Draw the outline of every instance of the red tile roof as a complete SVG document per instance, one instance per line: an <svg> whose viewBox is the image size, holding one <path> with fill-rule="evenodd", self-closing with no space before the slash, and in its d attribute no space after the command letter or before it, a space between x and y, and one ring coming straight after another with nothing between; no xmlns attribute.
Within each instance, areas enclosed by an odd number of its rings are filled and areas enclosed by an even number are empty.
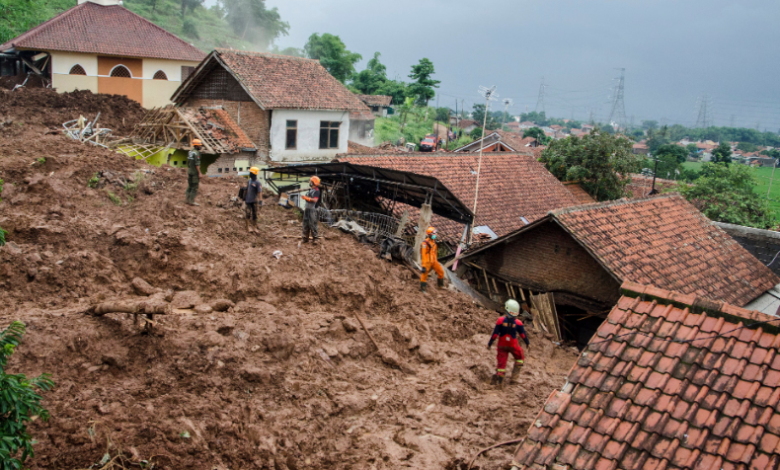
<svg viewBox="0 0 780 470"><path fill-rule="evenodd" d="M589 204L597 202L582 186L579 182L563 182L564 186L570 191L575 198L578 204Z"/></svg>
<svg viewBox="0 0 780 470"><path fill-rule="evenodd" d="M473 125L476 126L479 124L476 121L467 119L463 119L465 120L461 120L459 125L461 128L465 128Z"/></svg>
<svg viewBox="0 0 780 470"><path fill-rule="evenodd" d="M780 464L780 362L777 318L731 306L641 285L624 284L624 294L594 336L570 372L564 389L551 394L518 447L512 464L521 470L562 469L626 470L727 469L776 469ZM752 328L752 323L770 321Z"/></svg>
<svg viewBox="0 0 780 470"><path fill-rule="evenodd" d="M223 134L234 142L235 146L241 149L256 148L256 146L241 128L236 123L224 109L213 109L201 111L206 115L210 112L214 113L215 118L222 123L226 131Z"/></svg>
<svg viewBox="0 0 780 470"><path fill-rule="evenodd" d="M621 280L654 285L679 292L725 301L740 306L745 305L780 282L780 278L678 194L642 199L622 200L560 209L553 212L553 216L569 232L603 265Z"/></svg>
<svg viewBox="0 0 780 470"><path fill-rule="evenodd" d="M248 52L224 49L217 49L209 56L217 56L248 91L263 109L303 109L357 111L369 111L365 104L353 93L331 75L317 60L266 53ZM208 69L202 64L188 80L196 81L200 72ZM183 90L189 84L185 82L179 90Z"/></svg>
<svg viewBox="0 0 780 470"><path fill-rule="evenodd" d="M392 96L380 95L366 95L358 94L357 97L363 101L366 105L371 106L382 106L386 107L391 105L392 101Z"/></svg>
<svg viewBox="0 0 780 470"><path fill-rule="evenodd" d="M480 175L479 196L476 225L488 225L499 237L525 225L519 217L524 217L530 223L545 216L551 210L576 204L574 197L534 156L511 153L483 153ZM339 161L398 170L436 177L466 205L473 209L479 155L466 153L441 153L338 157ZM434 216L434 222L444 238L459 239L463 229L462 225Z"/></svg>
<svg viewBox="0 0 780 470"><path fill-rule="evenodd" d="M0 46L0 51L12 48L31 50L75 52L128 57L151 58L190 61L200 61L207 55L198 49L142 17L119 5L105 6L90 2L86 2L70 9Z"/></svg>

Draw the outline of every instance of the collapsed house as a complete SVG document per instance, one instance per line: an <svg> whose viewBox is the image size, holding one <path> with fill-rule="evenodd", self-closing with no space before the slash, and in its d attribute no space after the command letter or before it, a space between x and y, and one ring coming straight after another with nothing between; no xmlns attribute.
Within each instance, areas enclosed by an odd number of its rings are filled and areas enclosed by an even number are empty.
<svg viewBox="0 0 780 470"><path fill-rule="evenodd" d="M392 104L392 96L382 95L365 95L359 94L358 97L369 107L372 114L377 117L385 118L388 116L390 108Z"/></svg>
<svg viewBox="0 0 780 470"><path fill-rule="evenodd" d="M523 299L532 293L546 296L546 312L555 317L551 325L559 339L575 339L580 347L584 346L618 299L621 283L628 281L653 285L685 294L693 294L743 307L767 294L780 280L776 275L682 197L674 194L645 199L623 200L558 209L511 233L466 253L457 273L479 291L497 301L520 294Z"/></svg>
<svg viewBox="0 0 780 470"><path fill-rule="evenodd" d="M58 91L90 90L94 93L116 94L126 96L147 108L170 104L170 96L187 76L205 56L203 52L148 20L126 9L120 0L80 0L77 5L0 46L0 74L4 76L35 74L43 78L46 83Z"/></svg>
<svg viewBox="0 0 780 470"><path fill-rule="evenodd" d="M327 161L347 151L350 131L350 112L369 113L369 109L360 99L329 74L319 61L297 57L222 49L217 49L207 56L173 94L172 101L180 108L222 109L252 143L256 151L248 160L278 162ZM239 168L238 162L246 160L247 155L224 155L220 157L221 168Z"/></svg>
<svg viewBox="0 0 780 470"><path fill-rule="evenodd" d="M511 465L512 470L640 469L777 469L780 465L780 415L776 410L780 397L780 362L776 354L780 341L777 318L700 297L626 282L621 297L579 358L560 391L553 391L518 446Z"/></svg>
<svg viewBox="0 0 780 470"><path fill-rule="evenodd" d="M374 167L437 178L459 199L473 209L478 169L480 174L479 190L474 230L476 241L490 240L507 234L543 217L551 210L577 204L572 194L540 163L531 155L508 153L487 153L482 156L481 167L478 154L429 153L423 154L352 155L340 156L337 161ZM412 220L417 220L417 210L392 197L378 195L358 202L369 208L390 213L399 219L407 211ZM437 227L440 238L450 245L442 244L444 250L454 253L455 247L463 237L465 225L458 221L442 218L434 214L430 223Z"/></svg>

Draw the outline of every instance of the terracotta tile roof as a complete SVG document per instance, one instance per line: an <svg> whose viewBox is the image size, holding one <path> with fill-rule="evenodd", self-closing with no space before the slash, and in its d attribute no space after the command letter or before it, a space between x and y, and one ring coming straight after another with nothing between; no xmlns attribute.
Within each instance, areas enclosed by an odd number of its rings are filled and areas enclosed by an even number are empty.
<svg viewBox="0 0 780 470"><path fill-rule="evenodd" d="M224 49L217 49L211 54L217 56L244 86L263 109L314 109L319 110L370 111L362 101L329 73L317 60L266 53L240 51ZM188 81L197 79L196 75L206 69L202 65ZM180 90L186 86L186 81Z"/></svg>
<svg viewBox="0 0 780 470"><path fill-rule="evenodd" d="M0 51L15 47L19 49L75 52L129 57L152 58L188 61L200 61L207 55L198 49L142 17L119 5L105 6L90 2L85 2L70 9L0 46Z"/></svg>
<svg viewBox="0 0 780 470"><path fill-rule="evenodd" d="M382 106L386 107L391 105L392 101L392 96L380 95L367 95L357 94L356 96L363 101L366 105L371 106Z"/></svg>
<svg viewBox="0 0 780 470"><path fill-rule="evenodd" d="M633 198L641 198L648 197L651 190L653 178L639 174L631 174L631 181L626 187L626 197ZM660 178L656 178L655 188L659 191L672 190L681 184L686 184L678 181Z"/></svg>
<svg viewBox="0 0 780 470"><path fill-rule="evenodd" d="M567 190L569 190L575 198L578 204L589 204L597 202L582 186L579 182L565 182L563 183Z"/></svg>
<svg viewBox="0 0 780 470"><path fill-rule="evenodd" d="M531 155L500 152L483 154L480 176L479 197L477 212L477 225L488 225L499 237L525 225L520 217L525 217L529 223L541 218L553 209L575 205L576 201L569 191ZM339 161L398 170L436 177L466 205L473 208L477 167L479 155L466 153L441 153L338 157ZM448 220L435 217L434 222L444 238L459 239L464 226Z"/></svg>
<svg viewBox="0 0 780 470"><path fill-rule="evenodd" d="M518 447L512 464L521 470L562 469L626 470L729 469L777 469L780 463L780 362L777 318L731 306L641 285L624 284L623 296L593 337L570 372L564 389L551 394ZM761 321L770 321L752 328L748 326Z"/></svg>
<svg viewBox="0 0 780 470"><path fill-rule="evenodd" d="M461 128L465 128L473 125L476 126L478 125L476 121L467 119L465 119L460 121L460 126Z"/></svg>
<svg viewBox="0 0 780 470"><path fill-rule="evenodd" d="M520 122L512 121L506 124L506 126L510 128L517 129L519 129L520 124L518 123Z"/></svg>
<svg viewBox="0 0 780 470"><path fill-rule="evenodd" d="M603 265L621 280L656 285L662 288L719 300L742 306L759 296L780 282L780 278L678 194L642 199L623 200L559 209L552 213L558 222L569 232Z"/></svg>

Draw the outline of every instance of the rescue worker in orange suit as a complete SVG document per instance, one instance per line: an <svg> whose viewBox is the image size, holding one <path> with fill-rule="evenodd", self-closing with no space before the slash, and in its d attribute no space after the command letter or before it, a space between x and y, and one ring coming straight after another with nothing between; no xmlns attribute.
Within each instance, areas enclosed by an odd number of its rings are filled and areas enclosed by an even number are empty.
<svg viewBox="0 0 780 470"><path fill-rule="evenodd" d="M421 276L421 291L426 293L427 285L427 280L431 270L436 272L438 279L438 288L444 288L444 269L438 261L437 246L437 230L433 227L429 227L426 232L427 236L421 245L421 263L423 268L423 272Z"/></svg>
<svg viewBox="0 0 780 470"><path fill-rule="evenodd" d="M320 196L320 191L319 187L320 183L320 178L314 175L310 180L310 188L306 195L302 197L306 202L303 220L303 230L302 237L303 243L308 243L309 239L309 234L311 234L312 242L316 244L318 236L318 220L316 206Z"/></svg>
<svg viewBox="0 0 780 470"><path fill-rule="evenodd" d="M515 379L524 364L524 353L518 341L518 335L525 342L526 346L530 348L530 344L525 331L523 324L517 317L520 311L520 305L515 299L509 299L505 304L506 315L499 317L488 345L489 350L493 342L498 338L497 351L497 370L491 382L493 384L497 384L502 388L506 370L508 355L511 353L515 360L515 364L510 378L510 382Z"/></svg>

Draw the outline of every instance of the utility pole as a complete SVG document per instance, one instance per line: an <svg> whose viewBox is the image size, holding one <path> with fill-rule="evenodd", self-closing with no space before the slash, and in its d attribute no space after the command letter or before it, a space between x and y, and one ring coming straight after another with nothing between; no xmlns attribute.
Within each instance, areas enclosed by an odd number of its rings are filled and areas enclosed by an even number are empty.
<svg viewBox="0 0 780 470"><path fill-rule="evenodd" d="M480 93L486 98L485 111L483 121L481 142L484 144L485 130L487 115L489 108L490 101L498 97L495 86L488 88L480 86ZM478 197L479 183L483 150L484 145L480 145L475 191L474 210L473 208L474 219L472 223L472 228L476 226L477 209Z"/></svg>
<svg viewBox="0 0 780 470"><path fill-rule="evenodd" d="M506 121L508 107L512 104L512 100L507 98L503 102L505 105L505 110L504 117L502 123L502 131Z"/></svg>
<svg viewBox="0 0 780 470"><path fill-rule="evenodd" d="M625 68L617 68L621 73L613 93L612 107L609 115L608 124L610 125L614 122L620 127L625 128L627 123L624 100Z"/></svg>
<svg viewBox="0 0 780 470"><path fill-rule="evenodd" d="M540 86L539 91L537 103L535 110L537 112L545 112L545 105L544 98L546 85L544 83L544 77L542 77Z"/></svg>
<svg viewBox="0 0 780 470"><path fill-rule="evenodd" d="M769 185L767 193L767 200L769 200L769 197L773 180L773 178L776 166L777 166L777 160L774 160L772 173L771 173Z"/></svg>
<svg viewBox="0 0 780 470"><path fill-rule="evenodd" d="M658 194L655 188L656 177L657 173L658 162L659 158L657 156L655 157L654 158L655 162L653 174L652 188L649 194L650 195Z"/></svg>

